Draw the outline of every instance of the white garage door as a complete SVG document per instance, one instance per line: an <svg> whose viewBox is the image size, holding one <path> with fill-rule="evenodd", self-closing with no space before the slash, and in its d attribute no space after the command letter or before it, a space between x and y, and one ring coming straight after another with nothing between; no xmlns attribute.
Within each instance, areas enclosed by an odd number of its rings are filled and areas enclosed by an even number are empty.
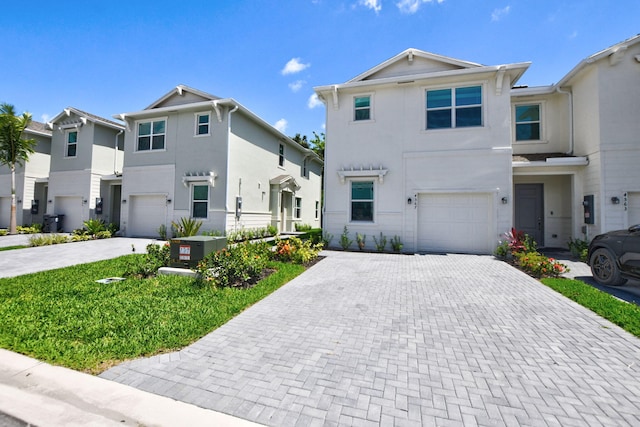
<svg viewBox="0 0 640 427"><path fill-rule="evenodd" d="M419 194L418 217L418 240L417 245L419 251L438 252L474 253L490 253L492 248L493 214L491 195L484 193L469 193L439 194Z"/></svg>
<svg viewBox="0 0 640 427"><path fill-rule="evenodd" d="M640 224L640 192L628 192L628 222L629 226Z"/></svg>
<svg viewBox="0 0 640 427"><path fill-rule="evenodd" d="M10 197L0 197L0 228L4 228L8 229L10 224L10 217L11 201Z"/></svg>
<svg viewBox="0 0 640 427"><path fill-rule="evenodd" d="M127 235L133 237L158 237L158 229L160 225L165 224L166 212L166 195L139 195L130 197L129 225Z"/></svg>
<svg viewBox="0 0 640 427"><path fill-rule="evenodd" d="M82 215L83 207L81 197L55 197L55 215L64 215L63 222L63 232L71 232L76 229L83 228L83 219Z"/></svg>

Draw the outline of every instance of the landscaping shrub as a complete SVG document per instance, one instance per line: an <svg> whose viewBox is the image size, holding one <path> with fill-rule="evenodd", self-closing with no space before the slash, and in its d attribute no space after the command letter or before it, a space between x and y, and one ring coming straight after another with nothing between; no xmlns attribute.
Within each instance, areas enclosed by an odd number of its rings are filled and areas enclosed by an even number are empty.
<svg viewBox="0 0 640 427"><path fill-rule="evenodd" d="M228 242L237 242L263 238L277 235L277 228L271 225L263 228L247 229L243 228L239 230L235 231L229 231L227 234L227 238Z"/></svg>
<svg viewBox="0 0 640 427"><path fill-rule="evenodd" d="M6 236L8 234L8 230L6 229L0 229L0 236Z"/></svg>
<svg viewBox="0 0 640 427"><path fill-rule="evenodd" d="M570 251L573 255L577 257L583 262L587 263L589 241L578 239L573 240L571 237L567 244Z"/></svg>
<svg viewBox="0 0 640 427"><path fill-rule="evenodd" d="M559 277L561 274L569 271L566 265L562 264L554 259L553 258L549 258L537 252L517 252L513 254L514 256L516 265L524 272L535 278L551 277L554 278Z"/></svg>
<svg viewBox="0 0 640 427"><path fill-rule="evenodd" d="M326 231L324 231L322 235L322 242L324 247L328 248L334 236Z"/></svg>
<svg viewBox="0 0 640 427"><path fill-rule="evenodd" d="M16 228L18 233L23 234L34 234L41 233L42 231L42 224L37 223L26 226L17 226Z"/></svg>
<svg viewBox="0 0 640 427"><path fill-rule="evenodd" d="M201 220L194 219L194 218L183 217L177 222L172 222L173 235L176 237L188 237L197 235L203 223Z"/></svg>
<svg viewBox="0 0 640 427"><path fill-rule="evenodd" d="M283 240L277 240L276 249L276 259L283 262L292 262L298 264L305 264L310 262L317 258L319 253L323 247L322 243L314 243L310 240L302 240L296 237L290 237L289 239Z"/></svg>
<svg viewBox="0 0 640 427"><path fill-rule="evenodd" d="M403 245L399 236L395 235L394 236L390 242L392 248L394 252L399 252L402 250L403 246Z"/></svg>
<svg viewBox="0 0 640 427"><path fill-rule="evenodd" d="M158 228L157 230L160 240L167 241L167 228L165 224L161 224Z"/></svg>
<svg viewBox="0 0 640 427"><path fill-rule="evenodd" d="M198 264L197 269L201 281L212 282L214 285L222 287L245 287L258 281L266 267L272 256L270 244L262 243L239 243L237 245L209 254Z"/></svg>
<svg viewBox="0 0 640 427"><path fill-rule="evenodd" d="M345 224L343 231L343 232L340 237L340 244L343 249L343 250L347 250L353 242L353 241L349 239L349 234L347 226Z"/></svg>
<svg viewBox="0 0 640 427"><path fill-rule="evenodd" d="M366 243L366 235L364 234L356 233L356 241L358 246L361 251L364 250Z"/></svg>
<svg viewBox="0 0 640 427"><path fill-rule="evenodd" d="M142 256L128 258L128 262L124 274L125 277L145 278L155 276L159 268L169 266L170 260L170 244L166 243L162 245L153 244L153 243L146 246L147 253Z"/></svg>
<svg viewBox="0 0 640 427"><path fill-rule="evenodd" d="M43 246L57 244L68 243L70 240L68 236L60 234L39 234L33 235L29 237L29 246L35 247L39 246Z"/></svg>
<svg viewBox="0 0 640 427"><path fill-rule="evenodd" d="M373 238L377 251L379 252L383 252L387 243L387 238L380 232L378 240L374 234Z"/></svg>
<svg viewBox="0 0 640 427"><path fill-rule="evenodd" d="M302 232L311 230L313 227L309 224L303 224L295 223L295 230L299 232Z"/></svg>

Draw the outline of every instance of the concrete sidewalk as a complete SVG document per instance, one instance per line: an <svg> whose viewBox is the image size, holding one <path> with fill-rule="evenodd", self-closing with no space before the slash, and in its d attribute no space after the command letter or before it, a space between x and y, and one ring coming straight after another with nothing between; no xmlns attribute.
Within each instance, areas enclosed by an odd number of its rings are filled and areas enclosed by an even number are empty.
<svg viewBox="0 0 640 427"><path fill-rule="evenodd" d="M54 366L20 355L0 349L0 413L4 413L16 419L14 425L57 426L244 426L256 426L257 424L172 399L145 392L131 387L68 369Z"/></svg>

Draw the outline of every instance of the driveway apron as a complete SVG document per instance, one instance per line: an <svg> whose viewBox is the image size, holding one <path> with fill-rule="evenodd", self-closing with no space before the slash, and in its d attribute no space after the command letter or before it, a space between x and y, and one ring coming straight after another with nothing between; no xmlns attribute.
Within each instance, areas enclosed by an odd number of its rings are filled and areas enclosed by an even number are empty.
<svg viewBox="0 0 640 427"><path fill-rule="evenodd" d="M102 377L172 398L268 425L636 425L640 425L640 340L506 264L487 256L457 255L404 255L327 252L327 258L239 316L182 351L126 362L103 373Z"/></svg>

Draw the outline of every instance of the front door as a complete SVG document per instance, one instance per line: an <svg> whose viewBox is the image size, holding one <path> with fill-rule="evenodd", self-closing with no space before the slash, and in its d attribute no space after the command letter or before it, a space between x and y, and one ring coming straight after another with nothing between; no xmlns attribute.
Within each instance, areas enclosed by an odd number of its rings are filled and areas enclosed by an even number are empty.
<svg viewBox="0 0 640 427"><path fill-rule="evenodd" d="M118 226L118 229L120 225L121 207L121 185L111 185L110 204L111 202L110 222Z"/></svg>
<svg viewBox="0 0 640 427"><path fill-rule="evenodd" d="M539 248L544 246L543 195L543 184L515 184L515 230L522 231L532 237L537 243Z"/></svg>

